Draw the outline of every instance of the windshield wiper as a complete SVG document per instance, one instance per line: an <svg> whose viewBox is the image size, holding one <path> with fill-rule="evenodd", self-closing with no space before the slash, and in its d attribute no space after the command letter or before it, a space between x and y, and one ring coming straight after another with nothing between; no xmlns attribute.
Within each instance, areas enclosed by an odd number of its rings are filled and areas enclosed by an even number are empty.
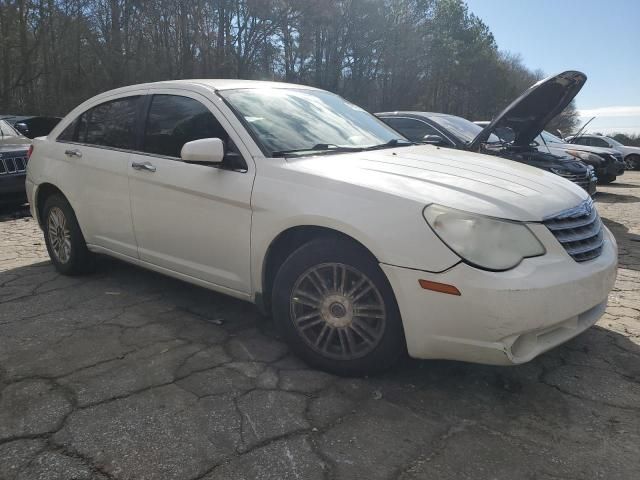
<svg viewBox="0 0 640 480"><path fill-rule="evenodd" d="M352 152L359 152L365 149L361 147L356 147L340 146L332 144L317 144L312 147L308 148L275 151L270 154L274 157L283 156L292 154L314 152L320 152L323 154L329 153Z"/></svg>
<svg viewBox="0 0 640 480"><path fill-rule="evenodd" d="M369 151L371 150L375 150L387 148L391 148L401 146L408 146L417 145L417 143L402 139L393 139L385 143L364 148L363 150Z"/></svg>

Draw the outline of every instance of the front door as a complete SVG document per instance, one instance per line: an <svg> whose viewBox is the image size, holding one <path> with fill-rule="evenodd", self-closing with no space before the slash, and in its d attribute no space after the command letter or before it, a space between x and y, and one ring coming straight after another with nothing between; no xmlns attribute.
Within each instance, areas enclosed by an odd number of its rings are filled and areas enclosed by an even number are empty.
<svg viewBox="0 0 640 480"><path fill-rule="evenodd" d="M132 154L129 163L130 192L134 227L140 259L161 268L206 282L241 295L250 293L250 262L251 192L255 170L247 154L238 149L239 141L236 136L228 136L229 126L220 114L220 122L213 113L217 109L209 100L194 93L173 91L157 91L149 98L141 148L142 152ZM181 148L187 142L203 138L222 138L228 153L234 159L222 168L186 163L180 159Z"/></svg>

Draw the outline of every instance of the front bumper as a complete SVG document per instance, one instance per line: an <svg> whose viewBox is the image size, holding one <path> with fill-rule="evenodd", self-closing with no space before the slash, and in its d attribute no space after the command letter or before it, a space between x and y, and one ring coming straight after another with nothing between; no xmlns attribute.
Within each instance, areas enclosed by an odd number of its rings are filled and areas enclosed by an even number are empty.
<svg viewBox="0 0 640 480"><path fill-rule="evenodd" d="M0 204L9 202L22 201L26 200L25 185L26 174L5 174L0 176Z"/></svg>
<svg viewBox="0 0 640 480"><path fill-rule="evenodd" d="M574 337L594 324L605 311L608 295L615 281L617 266L617 246L611 233L605 229L605 244L601 255L595 259L581 263L575 262L542 224L531 224L531 228L546 246L548 252L543 256L524 260L518 267L506 272L488 272L460 263L442 273L431 273L383 264L383 268L394 290L402 317L409 355L416 358L447 359L501 365L520 364ZM417 282L421 279L454 285L461 291L460 297L422 289Z"/></svg>

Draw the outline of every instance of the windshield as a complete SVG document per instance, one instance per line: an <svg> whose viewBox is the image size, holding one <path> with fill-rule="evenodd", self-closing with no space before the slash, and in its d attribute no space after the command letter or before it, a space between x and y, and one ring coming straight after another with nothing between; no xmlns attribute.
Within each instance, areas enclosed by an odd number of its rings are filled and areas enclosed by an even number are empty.
<svg viewBox="0 0 640 480"><path fill-rule="evenodd" d="M9 123L3 120L0 120L0 136L21 136L21 134L14 129Z"/></svg>
<svg viewBox="0 0 640 480"><path fill-rule="evenodd" d="M464 118L451 115L435 115L427 118L437 123L464 142L470 144L483 129L484 128ZM498 143L502 140L492 133L489 137L488 142L493 143Z"/></svg>
<svg viewBox="0 0 640 480"><path fill-rule="evenodd" d="M376 118L359 107L350 103L338 96L324 91L300 89L269 88L228 90L219 92L242 119L267 156L280 156L279 152L296 151L305 151L312 153L324 145L324 150L344 148L359 149L385 144L397 139L403 142L409 142Z"/></svg>
<svg viewBox="0 0 640 480"><path fill-rule="evenodd" d="M619 147L623 147L624 145L621 143L610 137L606 137L610 142L612 144L615 146Z"/></svg>
<svg viewBox="0 0 640 480"><path fill-rule="evenodd" d="M544 140L544 142L540 141L537 143L559 143L563 144L567 142L554 135L546 131L543 131L540 135Z"/></svg>

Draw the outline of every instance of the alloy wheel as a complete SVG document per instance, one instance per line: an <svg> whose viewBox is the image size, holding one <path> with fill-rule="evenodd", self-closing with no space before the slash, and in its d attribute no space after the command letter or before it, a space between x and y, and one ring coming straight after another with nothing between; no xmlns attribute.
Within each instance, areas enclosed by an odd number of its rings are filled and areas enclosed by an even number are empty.
<svg viewBox="0 0 640 480"><path fill-rule="evenodd" d="M67 220L62 210L58 207L53 206L49 211L48 220L48 229L47 227L49 241L53 254L59 262L65 264L69 261L71 254L71 233L68 227Z"/></svg>
<svg viewBox="0 0 640 480"><path fill-rule="evenodd" d="M310 268L299 277L293 287L290 301L291 317L295 327L300 335L311 348L322 356L339 360L351 360L365 356L377 347L385 332L386 310L382 295L373 282L364 274L351 266L340 263L325 263Z"/></svg>

